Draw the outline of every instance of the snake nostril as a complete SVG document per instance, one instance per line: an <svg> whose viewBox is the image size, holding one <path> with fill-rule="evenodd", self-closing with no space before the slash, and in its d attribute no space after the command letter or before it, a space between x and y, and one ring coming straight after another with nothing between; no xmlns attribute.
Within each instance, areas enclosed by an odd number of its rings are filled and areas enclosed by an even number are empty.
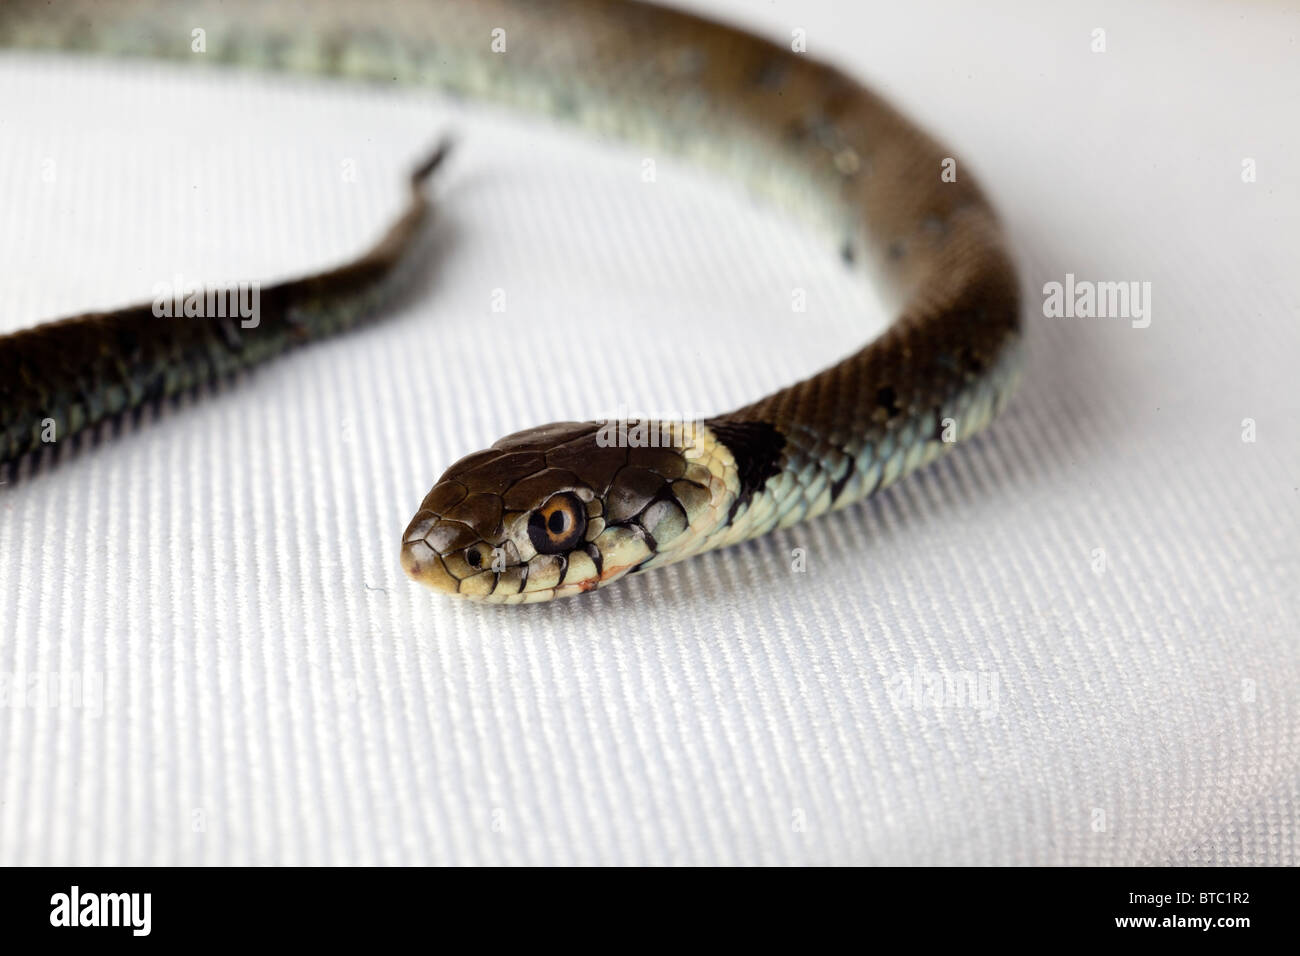
<svg viewBox="0 0 1300 956"><path fill-rule="evenodd" d="M401 549L401 561L404 571L410 576L418 580L424 568L435 556L433 551L423 539L404 542Z"/></svg>

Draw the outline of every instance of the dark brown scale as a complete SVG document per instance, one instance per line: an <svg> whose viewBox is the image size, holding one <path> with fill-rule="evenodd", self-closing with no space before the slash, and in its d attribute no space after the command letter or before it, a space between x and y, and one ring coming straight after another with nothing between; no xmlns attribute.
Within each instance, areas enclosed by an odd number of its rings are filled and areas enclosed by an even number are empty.
<svg viewBox="0 0 1300 956"><path fill-rule="evenodd" d="M495 532L500 525L503 512L503 504L500 495L479 493L468 497L445 513L444 518L461 522L472 527Z"/></svg>
<svg viewBox="0 0 1300 956"><path fill-rule="evenodd" d="M656 497L665 486L663 477L646 469L628 466L617 474L606 496L606 517L612 523L622 523L641 513Z"/></svg>
<svg viewBox="0 0 1300 956"><path fill-rule="evenodd" d="M477 530L463 523L442 519L423 537L434 549L441 553L460 550L482 539Z"/></svg>
<svg viewBox="0 0 1300 956"><path fill-rule="evenodd" d="M527 477L515 478L504 492L505 507L513 511L526 510L538 505L550 494L558 490L570 490L586 483L574 473L560 469L545 469L526 473Z"/></svg>
<svg viewBox="0 0 1300 956"><path fill-rule="evenodd" d="M685 463L680 453L675 450L666 448L649 448L636 450L632 460L638 465L653 471L664 478L670 480L681 477L685 470Z"/></svg>
<svg viewBox="0 0 1300 956"><path fill-rule="evenodd" d="M617 472L628 463L629 449L615 446L602 447L598 446L593 447L587 437L592 433L588 431L582 439L568 442L547 453L546 460L553 467L582 474L584 480L599 497L604 495Z"/></svg>

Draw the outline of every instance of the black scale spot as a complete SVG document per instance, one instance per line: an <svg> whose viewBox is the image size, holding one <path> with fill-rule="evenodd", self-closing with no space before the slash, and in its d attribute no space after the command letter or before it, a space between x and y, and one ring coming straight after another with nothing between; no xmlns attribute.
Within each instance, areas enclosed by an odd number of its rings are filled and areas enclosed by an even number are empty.
<svg viewBox="0 0 1300 956"><path fill-rule="evenodd" d="M850 458L849 463L844 475L833 483L830 490L830 498L832 507L839 498L841 493L849 481L856 471L856 459Z"/></svg>
<svg viewBox="0 0 1300 956"><path fill-rule="evenodd" d="M593 562L598 577L603 573L603 559L601 553L594 543L587 543L584 549Z"/></svg>
<svg viewBox="0 0 1300 956"><path fill-rule="evenodd" d="M734 422L723 419L713 419L705 423L732 454L738 469L740 491L728 518L729 522L741 507L747 503L779 469L780 460L786 439L776 427L766 422L750 421Z"/></svg>
<svg viewBox="0 0 1300 956"><path fill-rule="evenodd" d="M933 411L935 418L935 428L932 436L932 440L938 442L943 442L945 428L942 408L936 406Z"/></svg>
<svg viewBox="0 0 1300 956"><path fill-rule="evenodd" d="M902 412L897 402L897 395L895 389L891 386L887 386L878 390L877 397L877 405L881 408L885 410L888 417L893 418Z"/></svg>
<svg viewBox="0 0 1300 956"><path fill-rule="evenodd" d="M639 525L635 525L640 531L640 535L645 542L652 555L658 554L659 548L657 541L651 533ZM638 566L637 570L643 570L644 564Z"/></svg>
<svg viewBox="0 0 1300 956"><path fill-rule="evenodd" d="M959 356L961 361L965 366L967 371L976 376L983 372L985 366L983 360L968 346L964 346L960 351Z"/></svg>

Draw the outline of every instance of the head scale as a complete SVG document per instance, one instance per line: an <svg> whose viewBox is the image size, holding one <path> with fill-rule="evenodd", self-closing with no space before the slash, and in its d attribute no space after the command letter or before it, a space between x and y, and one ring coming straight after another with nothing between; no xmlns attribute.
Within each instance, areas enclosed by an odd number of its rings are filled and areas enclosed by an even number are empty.
<svg viewBox="0 0 1300 956"><path fill-rule="evenodd" d="M442 592L493 603L529 603L582 593L605 585L639 569L665 564L704 549L708 536L725 522L734 491L727 482L729 456L704 425L656 422L609 424L589 422L551 424L512 435L452 465L428 494L403 536L402 565L412 578Z"/></svg>

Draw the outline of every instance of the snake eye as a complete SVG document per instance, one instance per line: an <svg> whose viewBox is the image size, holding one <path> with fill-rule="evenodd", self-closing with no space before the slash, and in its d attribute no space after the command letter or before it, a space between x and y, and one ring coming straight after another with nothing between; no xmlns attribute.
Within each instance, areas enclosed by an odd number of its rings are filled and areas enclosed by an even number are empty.
<svg viewBox="0 0 1300 956"><path fill-rule="evenodd" d="M530 515L527 528L530 541L538 553L553 554L570 550L582 541L586 528L586 511L580 499L570 492L563 492L552 496L539 508Z"/></svg>

